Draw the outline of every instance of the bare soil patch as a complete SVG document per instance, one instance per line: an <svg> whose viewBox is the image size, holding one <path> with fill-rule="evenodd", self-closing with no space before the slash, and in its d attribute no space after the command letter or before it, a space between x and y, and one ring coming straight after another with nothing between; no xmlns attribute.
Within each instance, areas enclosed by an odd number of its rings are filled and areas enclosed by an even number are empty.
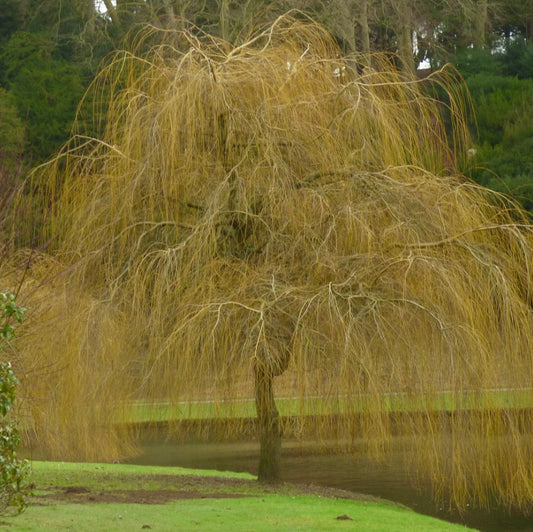
<svg viewBox="0 0 533 532"><path fill-rule="evenodd" d="M373 498L347 491L312 485L297 485L285 483L259 484L257 481L233 478L186 475L175 477L170 475L128 476L123 479L124 485L135 485L130 489L116 489L109 487L102 488L83 485L61 486L35 486L35 493L29 504L39 505L107 503L163 504L169 502L186 499L225 498L237 498L276 493L283 493L295 495L317 495L322 497L363 500L378 500ZM141 487L145 483L150 487Z"/></svg>
<svg viewBox="0 0 533 532"><path fill-rule="evenodd" d="M248 496L243 494L221 493L204 493L196 491L185 490L171 490L167 489L149 490L138 489L132 490L111 490L97 491L82 487L68 487L45 494L41 494L34 497L32 504L37 504L45 505L61 503L77 503L81 504L94 503L122 503L145 504L162 504L176 500L187 499L220 498L235 498Z"/></svg>

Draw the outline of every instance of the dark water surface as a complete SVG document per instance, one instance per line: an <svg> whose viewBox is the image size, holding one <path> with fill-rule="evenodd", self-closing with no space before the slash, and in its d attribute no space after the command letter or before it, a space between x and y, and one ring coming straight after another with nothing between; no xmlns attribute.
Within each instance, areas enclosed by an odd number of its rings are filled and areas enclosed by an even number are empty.
<svg viewBox="0 0 533 532"><path fill-rule="evenodd" d="M282 480L289 482L311 483L368 494L401 503L421 513L458 523L486 532L519 531L533 531L533 516L528 517L516 512L510 513L496 506L489 511L469 510L462 516L439 507L432 501L429 486L415 486L401 457L401 445L409 445L408 440L395 442L397 449L392 451L390 460L378 464L364 457L358 458L326 454L318 454L309 446L290 441L284 441L282 461ZM174 443L170 440L153 437L143 442L144 454L129 462L138 464L177 466L202 469L256 473L259 454L259 444L251 441L208 443Z"/></svg>

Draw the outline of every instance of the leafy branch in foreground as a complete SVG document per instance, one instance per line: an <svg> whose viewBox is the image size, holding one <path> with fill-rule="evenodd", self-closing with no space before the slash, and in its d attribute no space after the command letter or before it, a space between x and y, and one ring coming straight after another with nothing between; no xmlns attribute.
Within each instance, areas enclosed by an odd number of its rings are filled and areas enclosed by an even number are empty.
<svg viewBox="0 0 533 532"><path fill-rule="evenodd" d="M0 513L4 513L10 508L14 508L18 514L26 508L25 496L29 493L29 487L25 484L30 470L28 460L19 460L16 449L20 443L20 440L16 426L9 418L9 412L15 399L16 389L19 383L12 368L11 363L3 361L0 364ZM13 338L14 333L13 320L21 323L23 319L25 308L17 306L14 294L0 292L0 351L4 343Z"/></svg>
<svg viewBox="0 0 533 532"><path fill-rule="evenodd" d="M0 340L10 340L14 334L14 329L11 321L14 319L19 323L21 323L26 309L23 307L18 307L16 304L15 297L13 294L1 292L0 295Z"/></svg>

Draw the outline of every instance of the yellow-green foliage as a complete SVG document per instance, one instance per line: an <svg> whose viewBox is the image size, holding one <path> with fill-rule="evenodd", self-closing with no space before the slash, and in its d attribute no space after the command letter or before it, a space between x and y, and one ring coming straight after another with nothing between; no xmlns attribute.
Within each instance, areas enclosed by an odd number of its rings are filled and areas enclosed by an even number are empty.
<svg viewBox="0 0 533 532"><path fill-rule="evenodd" d="M397 429L415 434L420 470L434 478L437 494L451 493L451 505L485 504L491 495L508 505L529 506L533 500L533 444L520 434L533 429L530 412L491 408L491 394L479 394L477 415L462 415L463 391L533 387L532 226L505 200L453 174L453 160L437 104L421 92L420 82L404 79L377 56L369 67L357 58L342 59L334 41L319 27L283 19L240 46L189 33L148 31L133 52L116 54L94 83L95 116L105 116L98 140L76 135L62 154L34 176L33 201L44 210L44 231L33 241L49 242L56 272L53 282L35 288L23 303L34 317L20 350L28 374L22 376L34 429L52 457L111 458L128 439L108 428L126 400L173 401L251 396L252 363L263 364L282 374L277 380L279 394L297 398L304 413L308 396L325 398L316 414L335 412L338 402L354 405L355 416L301 417L299 433L327 439L333 435L344 450L363 437L372 453L384 452L394 429L377 396L394 393L416 396L420 409L395 418ZM459 102L451 97L455 150L464 149ZM452 415L437 412L444 390L457 408ZM433 81L446 85L450 77L443 71ZM363 416L359 393L366 396Z"/></svg>

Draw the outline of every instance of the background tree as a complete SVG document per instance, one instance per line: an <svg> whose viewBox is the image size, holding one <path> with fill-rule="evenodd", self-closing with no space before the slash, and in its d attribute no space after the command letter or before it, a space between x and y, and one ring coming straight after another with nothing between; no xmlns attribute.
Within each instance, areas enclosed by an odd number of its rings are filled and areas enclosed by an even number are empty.
<svg viewBox="0 0 533 532"><path fill-rule="evenodd" d="M0 236L0 257L6 242L5 230L4 223L12 202L23 177L22 172L23 165L21 159L24 140L24 123L19 119L14 101L10 94L0 88Z"/></svg>
<svg viewBox="0 0 533 532"><path fill-rule="evenodd" d="M27 306L37 309L22 348L28 363L54 368L54 380L27 378L24 386L38 396L54 397L48 404L28 405L41 442L51 457L114 458L129 440L117 427L117 420L130 420L126 401L212 401L219 423L215 427L234 431L239 403L227 399L255 396L261 445L260 480L276 479L282 424L274 400L275 387L291 398L300 437L312 437L349 452L362 438L370 454L383 455L395 429L415 434L419 472L432 475L437 496L449 495L450 505L487 504L492 496L509 506L530 507L532 441L519 435L532 429L532 416L509 403L504 407L488 389L532 389L532 229L518 209L498 196L446 171L453 159L436 104L419 92L419 83L402 81L389 64L359 74L343 63L337 43L320 27L281 19L245 44L234 47L210 36L148 32L138 48L158 37L165 42L139 57L136 51L118 54L100 75L92 90L104 96L110 117L97 139L73 138L65 153L34 176L33 196L40 199L46 223L41 242L53 241L50 257L42 256L27 273ZM55 274L52 285L30 292L51 271ZM457 116L455 142L462 144L461 118ZM400 397L403 406L391 408L391 397Z"/></svg>
<svg viewBox="0 0 533 532"><path fill-rule="evenodd" d="M504 32L508 37L512 33L521 35L530 42L533 37L533 3L530 1L509 0L502 4L501 8L505 14L504 19L505 21Z"/></svg>
<svg viewBox="0 0 533 532"><path fill-rule="evenodd" d="M505 52L493 53L488 50L468 50L456 56L453 60L465 77L473 102L476 113L476 122L471 127L475 144L465 171L478 182L500 192L513 194L530 211L533 207L533 131L528 111L533 103L533 73L530 60L533 56L533 46L518 40L509 45Z"/></svg>
<svg viewBox="0 0 533 532"><path fill-rule="evenodd" d="M18 108L19 116L26 117L26 140L28 150L41 160L47 157L68 139L77 106L85 90L82 70L76 65L54 57L54 45L42 35L25 32L18 32L12 36L4 51L3 60L6 84Z"/></svg>
<svg viewBox="0 0 533 532"><path fill-rule="evenodd" d="M26 124L24 153L26 160L39 162L51 156L68 137L75 117L77 105L91 80L102 57L111 49L104 19L98 15L93 2L78 0L66 0L62 2L43 2L32 0L17 3L16 9L6 1L8 11L0 21L2 25L2 39L0 43L0 84L10 95L18 110L18 118Z"/></svg>
<svg viewBox="0 0 533 532"><path fill-rule="evenodd" d="M8 92L0 88L0 159L4 165L9 165L14 163L17 156L21 153L24 139L24 124L18 115L13 98Z"/></svg>

